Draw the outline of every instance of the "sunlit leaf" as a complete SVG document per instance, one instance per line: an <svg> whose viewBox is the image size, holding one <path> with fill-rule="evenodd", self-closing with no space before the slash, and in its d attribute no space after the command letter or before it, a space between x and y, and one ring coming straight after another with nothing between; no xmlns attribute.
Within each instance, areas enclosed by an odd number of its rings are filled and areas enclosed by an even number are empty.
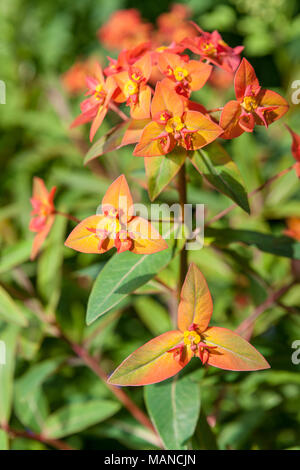
<svg viewBox="0 0 300 470"><path fill-rule="evenodd" d="M181 167L184 163L186 156L186 152L182 147L179 151L174 149L171 153L165 156L161 156L149 158L144 159L147 178L148 190L151 201L155 200L158 196L176 175L179 171Z"/></svg>
<svg viewBox="0 0 300 470"><path fill-rule="evenodd" d="M93 160L98 157L117 149L121 143L125 133L129 125L130 119L118 125L111 129L108 133L103 136L97 141L95 142L89 150L84 159L84 163L85 165Z"/></svg>
<svg viewBox="0 0 300 470"><path fill-rule="evenodd" d="M173 355L169 350L179 345L183 339L183 333L177 330L173 330L165 333L151 340L142 346L125 359L109 378L109 383L117 385L146 385L156 383L169 378L178 373L191 359L191 355L187 353L182 362L174 360Z"/></svg>
<svg viewBox="0 0 300 470"><path fill-rule="evenodd" d="M213 306L211 297L205 278L197 266L193 262L189 268L181 293L181 299L178 310L178 326L181 331L188 330L189 326L194 323L198 325L199 331L204 331L208 325L212 314Z"/></svg>
<svg viewBox="0 0 300 470"><path fill-rule="evenodd" d="M209 327L203 335L206 343L207 344L215 347L215 349L211 349L208 360L208 364L226 370L236 370L240 371L245 370L256 370L269 368L270 366L261 354L249 343L243 338L232 331L225 328L215 327Z"/></svg>
<svg viewBox="0 0 300 470"><path fill-rule="evenodd" d="M218 190L226 195L248 213L250 213L250 208L244 182L237 166L222 146L219 143L215 142L202 149L194 152L191 158L192 163L199 172Z"/></svg>

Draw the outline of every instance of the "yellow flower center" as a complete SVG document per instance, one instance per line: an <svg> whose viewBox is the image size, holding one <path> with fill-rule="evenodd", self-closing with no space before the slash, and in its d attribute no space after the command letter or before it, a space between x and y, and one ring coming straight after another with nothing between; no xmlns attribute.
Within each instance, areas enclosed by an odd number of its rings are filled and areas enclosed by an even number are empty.
<svg viewBox="0 0 300 470"><path fill-rule="evenodd" d="M118 218L117 218L113 215L108 215L108 216L102 219L97 228L98 229L96 233L98 237L100 233L100 239L106 231L107 235L108 233L109 238L114 239L117 233L118 234L121 230L121 224Z"/></svg>
<svg viewBox="0 0 300 470"><path fill-rule="evenodd" d="M124 89L124 93L127 97L135 94L138 93L138 85L135 81L131 80L130 80L126 82Z"/></svg>
<svg viewBox="0 0 300 470"><path fill-rule="evenodd" d="M182 130L184 127L184 125L180 117L178 116L172 117L174 118L169 119L165 127L165 129L168 133L172 133L176 131L178 132Z"/></svg>
<svg viewBox="0 0 300 470"><path fill-rule="evenodd" d="M204 52L208 55L215 55L217 51L214 45L210 42L202 44L202 48L203 52Z"/></svg>
<svg viewBox="0 0 300 470"><path fill-rule="evenodd" d="M157 48L156 47L156 51L160 53L161 52L165 51L165 50L169 48L166 46L161 46Z"/></svg>
<svg viewBox="0 0 300 470"><path fill-rule="evenodd" d="M95 98L98 100L102 100L105 94L105 92L102 85L100 84L98 84L95 89L94 94Z"/></svg>
<svg viewBox="0 0 300 470"><path fill-rule="evenodd" d="M188 75L188 70L184 68L180 67L176 67L174 70L174 76L176 80L177 81L181 81L185 79Z"/></svg>
<svg viewBox="0 0 300 470"><path fill-rule="evenodd" d="M184 333L184 344L189 346L194 344L198 344L199 343L201 339L199 334L195 331L194 330L190 331L186 330Z"/></svg>
<svg viewBox="0 0 300 470"><path fill-rule="evenodd" d="M131 79L136 82L138 82L142 79L142 75L141 72L137 71L138 72L133 72L131 75Z"/></svg>
<svg viewBox="0 0 300 470"><path fill-rule="evenodd" d="M159 117L159 121L162 123L166 122L171 118L171 114L167 111L163 111L160 115Z"/></svg>
<svg viewBox="0 0 300 470"><path fill-rule="evenodd" d="M119 219L114 217L115 218L108 218L108 220L106 220L105 229L106 230L113 236L118 233L119 233L121 229L121 225Z"/></svg>
<svg viewBox="0 0 300 470"><path fill-rule="evenodd" d="M250 96L245 96L242 105L244 109L248 112L251 112L256 109L258 105L256 100L254 97Z"/></svg>

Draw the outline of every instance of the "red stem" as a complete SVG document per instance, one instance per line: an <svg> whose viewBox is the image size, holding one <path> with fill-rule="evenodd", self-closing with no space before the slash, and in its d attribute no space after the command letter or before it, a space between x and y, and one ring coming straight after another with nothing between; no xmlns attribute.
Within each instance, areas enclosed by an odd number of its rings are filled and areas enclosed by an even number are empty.
<svg viewBox="0 0 300 470"><path fill-rule="evenodd" d="M77 356L81 358L86 365L99 377L112 392L117 398L138 422L143 426L147 428L156 435L157 435L155 430L151 422L147 416L130 398L124 391L117 387L109 384L107 381L108 377L96 360L91 356L89 354L87 350L78 344L72 342L66 337L61 332L61 337L68 343ZM157 444L160 448L161 444L159 438Z"/></svg>
<svg viewBox="0 0 300 470"><path fill-rule="evenodd" d="M109 108L117 114L118 114L118 115L123 121L127 121L129 120L128 116L119 109L114 103L110 103L109 106Z"/></svg>
<svg viewBox="0 0 300 470"><path fill-rule="evenodd" d="M55 210L54 214L62 216L68 219L69 220L73 221L77 223L78 223L82 222L77 218L74 216L70 214L65 213L60 211Z"/></svg>
<svg viewBox="0 0 300 470"><path fill-rule="evenodd" d="M261 304L257 307L253 313L241 323L235 331L239 334L242 335L246 334L248 330L252 327L254 323L261 314L279 300L295 283L293 280L292 282L284 286L276 291L271 293L267 299Z"/></svg>
<svg viewBox="0 0 300 470"><path fill-rule="evenodd" d="M19 437L27 439L29 439L41 442L54 448L60 450L77 450L60 440L56 439L51 439L46 437L41 434L38 434L33 432L14 430L16 429L11 429L9 425L5 423L1 424L1 428L11 436L14 437Z"/></svg>
<svg viewBox="0 0 300 470"><path fill-rule="evenodd" d="M272 177L264 183L250 193L249 194L249 198L253 197L256 194L262 190L276 180L286 174L294 168L294 164L288 168L283 170L277 174ZM232 204L232 205L222 211L210 219L205 225L206 228L208 226L219 220L226 215L232 210L237 207L237 204Z"/></svg>

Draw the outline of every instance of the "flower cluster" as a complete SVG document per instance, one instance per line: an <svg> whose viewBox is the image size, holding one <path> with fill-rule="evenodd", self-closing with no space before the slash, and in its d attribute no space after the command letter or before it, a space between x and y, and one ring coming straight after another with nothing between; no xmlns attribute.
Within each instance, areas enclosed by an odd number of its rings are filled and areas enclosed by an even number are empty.
<svg viewBox="0 0 300 470"><path fill-rule="evenodd" d="M91 122L90 137L92 141L108 112L115 112L124 122L113 127L92 149L97 148L102 154L129 144L134 144L133 156L145 158L146 175L154 161L167 167L159 189L161 191L179 171L188 155L192 160L198 150L219 138L232 140L245 132L253 132L256 125L267 127L288 111L288 102L276 92L262 88L253 68L244 57L241 61L242 46L230 47L217 31L207 32L188 20L189 13L185 6L175 5L170 12L159 17L156 30L143 20L135 9L117 11L97 34L105 47L120 51L116 58L109 58L104 68L94 59L76 64L63 78L66 88L73 93L80 91L85 76L87 91L80 107L82 112L72 123L71 128ZM133 353L118 367L108 381L115 385L144 385L164 380L176 374L195 356L203 363L227 370L256 370L268 368L268 363L244 338L229 330L209 325L213 307L211 296L202 273L192 263L182 288L178 312L177 328L153 339ZM121 174L109 187L102 200L101 211L79 222L67 238L65 245L79 252L102 254L114 248L120 253L127 251L137 254L148 255L167 249L169 245L147 219L135 215L132 197L125 176ZM56 214L66 215L55 210L53 203L55 187L48 193L42 180L35 178L32 202L33 208L30 230L36 232L32 252L32 259L36 256L52 225ZM194 101L193 93L204 87L210 81L216 87L222 80L224 89L230 84L234 85L235 99L208 111L201 103ZM300 136L288 127L293 140L292 153L296 161L293 167L300 176ZM287 235L299 240L299 218L288 220ZM165 155L172 158L154 159Z"/></svg>
<svg viewBox="0 0 300 470"><path fill-rule="evenodd" d="M72 128L91 121L90 140L92 141L105 116L110 109L131 122L124 133L121 145L136 143L134 156L151 157L169 154L177 147L182 153L196 150L207 145L219 137L229 139L237 137L244 132L252 132L255 125L268 126L283 115L288 109L288 103L279 94L261 87L252 66L246 59L239 61L243 46L230 47L216 30L211 33L204 31L195 24L186 21L187 15L178 6L159 20L160 28L157 34L151 33L150 27L143 23L135 10L126 10L117 12L106 26L102 27L99 34L104 43L111 46L123 44L124 48L115 59L109 58L109 63L103 70L99 64L94 65L94 73L86 77L87 97L81 104L81 113L72 124ZM192 93L199 90L205 85L216 70L220 70L228 77L234 77L235 99L217 109L221 115L215 115L216 110L207 111L204 106L192 99ZM181 22L180 35L174 36L171 25L175 25L177 9ZM189 35L191 27L194 33Z"/></svg>

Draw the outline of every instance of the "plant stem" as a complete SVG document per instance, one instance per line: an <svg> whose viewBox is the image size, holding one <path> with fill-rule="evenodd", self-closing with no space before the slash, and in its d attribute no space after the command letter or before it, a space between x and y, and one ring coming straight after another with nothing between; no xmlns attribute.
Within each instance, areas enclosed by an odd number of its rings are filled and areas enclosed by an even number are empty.
<svg viewBox="0 0 300 470"><path fill-rule="evenodd" d="M257 307L252 314L241 323L235 331L240 335L245 336L243 335L248 335L248 330L251 329L257 319L263 312L269 308L275 303L277 303L280 298L295 284L295 280L275 291L271 293L266 300Z"/></svg>
<svg viewBox="0 0 300 470"><path fill-rule="evenodd" d="M109 106L109 108L117 114L123 121L127 121L129 120L128 116L119 109L114 103L110 103Z"/></svg>
<svg viewBox="0 0 300 470"><path fill-rule="evenodd" d="M22 438L29 439L41 442L54 448L60 450L77 450L60 440L56 439L51 439L46 437L41 434L38 434L33 432L25 431L21 431L13 429L11 429L9 425L5 423L3 423L0 427L0 429L4 430L8 434L13 437L18 437Z"/></svg>
<svg viewBox="0 0 300 470"><path fill-rule="evenodd" d="M281 171L269 179L250 193L249 194L249 198L253 197L256 194L274 182L274 181L283 176L289 172L294 168L294 165L293 165L289 167L288 168ZM232 210L237 207L237 204L232 204L232 205L222 211L210 219L205 225L206 228L208 226L219 220L226 215Z"/></svg>
<svg viewBox="0 0 300 470"><path fill-rule="evenodd" d="M131 399L124 391L117 387L107 383L108 378L105 372L98 363L96 359L89 355L88 351L80 345L69 340L60 330L60 335L63 340L68 343L77 356L81 358L86 365L98 376L130 413L141 425L147 428L154 433L157 438L157 446L161 447L162 445L151 422L147 416Z"/></svg>
<svg viewBox="0 0 300 470"><path fill-rule="evenodd" d="M184 162L178 174L178 185L179 201L181 208L181 217L183 226L184 226L185 220L184 216L185 212L185 205L187 201L186 173L185 164ZM180 299L180 295L181 289L185 279L187 272L187 251L184 246L180 253L180 272L179 276L178 295L178 299Z"/></svg>
<svg viewBox="0 0 300 470"><path fill-rule="evenodd" d="M55 214L58 215L62 216L68 219L69 220L73 221L77 223L78 223L82 222L77 218L76 217L66 213L59 211L55 210Z"/></svg>

